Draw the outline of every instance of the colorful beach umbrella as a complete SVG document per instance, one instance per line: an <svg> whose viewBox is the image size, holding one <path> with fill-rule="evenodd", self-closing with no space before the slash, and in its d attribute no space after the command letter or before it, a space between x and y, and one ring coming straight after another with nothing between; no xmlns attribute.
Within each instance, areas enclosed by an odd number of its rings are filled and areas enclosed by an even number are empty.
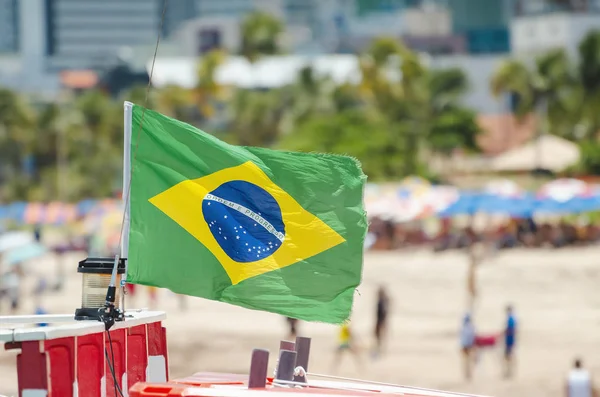
<svg viewBox="0 0 600 397"><path fill-rule="evenodd" d="M14 248L6 253L3 261L6 265L10 266L32 260L45 255L48 251L46 247L38 243L33 242L25 245Z"/></svg>
<svg viewBox="0 0 600 397"><path fill-rule="evenodd" d="M578 213L600 210L600 191L592 186L583 181L570 178L566 178L553 181L546 184L540 188L537 194L537 199L536 210L541 213L567 214Z"/></svg>
<svg viewBox="0 0 600 397"><path fill-rule="evenodd" d="M8 232L0 235L0 253L3 253L19 247L28 245L34 242L34 239L32 234L28 232Z"/></svg>

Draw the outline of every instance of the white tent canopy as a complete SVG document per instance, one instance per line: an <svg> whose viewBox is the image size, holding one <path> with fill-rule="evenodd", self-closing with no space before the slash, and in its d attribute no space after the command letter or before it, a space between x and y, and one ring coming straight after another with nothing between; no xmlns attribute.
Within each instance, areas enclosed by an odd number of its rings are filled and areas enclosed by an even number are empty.
<svg viewBox="0 0 600 397"><path fill-rule="evenodd" d="M511 150L497 156L491 160L491 169L494 171L530 171L540 168L555 172L561 171L577 163L580 158L580 152L578 146L571 142L556 136L547 134L522 146Z"/></svg>
<svg viewBox="0 0 600 397"><path fill-rule="evenodd" d="M301 56L297 55L264 57L252 63L242 56L229 56L216 70L215 79L218 84L246 88L277 88L294 82L301 69L308 66L312 67L317 75L328 76L337 84L361 82L361 74L358 58L353 55L337 55L309 56ZM158 88L168 85L176 85L187 88L192 88L197 85L198 73L197 74L198 60L193 58L156 58L152 82ZM147 65L148 73L151 68L151 60Z"/></svg>

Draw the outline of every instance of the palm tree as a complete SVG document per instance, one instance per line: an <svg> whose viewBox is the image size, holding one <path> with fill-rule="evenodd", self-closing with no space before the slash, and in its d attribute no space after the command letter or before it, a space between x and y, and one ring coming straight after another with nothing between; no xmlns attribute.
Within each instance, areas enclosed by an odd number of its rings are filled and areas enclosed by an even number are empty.
<svg viewBox="0 0 600 397"><path fill-rule="evenodd" d="M579 46L578 82L580 102L575 105L580 111L579 114L581 117L580 130L586 138L595 140L600 129L600 94L600 31L592 31L582 41Z"/></svg>
<svg viewBox="0 0 600 397"><path fill-rule="evenodd" d="M69 146L77 153L71 153L72 158L69 162L70 174L70 183L75 188L72 194L78 197L105 197L111 195L119 186L122 175L122 145L123 141L122 104L112 101L110 97L102 92L96 90L87 92L77 99L71 112L63 122L64 133L69 137ZM134 135L136 130L134 125Z"/></svg>
<svg viewBox="0 0 600 397"><path fill-rule="evenodd" d="M398 76L392 76L392 72L398 61L403 50L402 46L396 39L392 38L382 37L373 41L367 51L361 55L359 60L362 77L360 87L360 91L365 101L375 107L381 109L385 112L390 112L389 106L394 104L398 99L400 95L399 86L392 80L398 80Z"/></svg>
<svg viewBox="0 0 600 397"><path fill-rule="evenodd" d="M250 61L253 62L261 56L266 55L274 55L280 53L279 37L283 30L283 25L280 20L268 13L262 12L255 12L248 15L242 23L241 32L242 37L241 54Z"/></svg>
<svg viewBox="0 0 600 397"><path fill-rule="evenodd" d="M4 89L0 89L0 181L7 183L2 195L11 199L25 199L28 182L32 176L24 166L25 162L34 160L33 155L33 145L35 141L34 127L35 123L35 114L29 105L17 93Z"/></svg>
<svg viewBox="0 0 600 397"><path fill-rule="evenodd" d="M217 69L224 62L226 55L223 51L217 49L209 52L202 57L198 66L197 73L197 78L198 82L194 90L195 98L197 104L200 112L203 118L210 118L215 116L215 110L214 103L223 99L223 88L217 82L215 77Z"/></svg>
<svg viewBox="0 0 600 397"><path fill-rule="evenodd" d="M428 84L431 127L428 139L428 145L431 150L447 154L457 148L474 151L478 150L476 138L480 131L476 121L476 113L460 104L461 97L467 92L469 85L467 77L461 69L455 68L449 69L433 70L429 71Z"/></svg>
<svg viewBox="0 0 600 397"><path fill-rule="evenodd" d="M190 121L190 109L193 105L192 97L192 92L189 90L179 86L169 85L170 86L163 87L157 94L156 102L157 110L162 113L178 120L186 122Z"/></svg>
<svg viewBox="0 0 600 397"><path fill-rule="evenodd" d="M518 104L516 110L517 115L520 119L534 112L542 122L538 127L536 139L540 138L543 131L561 133L560 126L564 126L566 121L571 114L568 110L568 89L573 78L568 57L563 49L556 49L547 52L537 57L532 68L516 60L510 60L503 64L493 77L491 83L491 90L497 96L508 93L517 94ZM541 157L541 151L536 153L538 163ZM570 123L566 123L568 131Z"/></svg>
<svg viewBox="0 0 600 397"><path fill-rule="evenodd" d="M530 113L538 113L538 117L545 123L544 129L560 135L568 135L569 129L564 127L566 121L573 112L569 107L570 99L574 93L572 91L573 83L575 79L570 62L564 50L556 49L543 54L537 57L532 67L528 67L524 64L515 60L508 61L496 72L491 83L492 92L497 96L506 93L516 94L517 101L516 114L521 119Z"/></svg>
<svg viewBox="0 0 600 397"><path fill-rule="evenodd" d="M234 96L231 106L232 115L230 128L234 134L236 143L248 146L270 146L275 143L281 131L281 125L282 119L285 109L285 104L282 97L284 91L280 90L263 91L243 90L238 90Z"/></svg>
<svg viewBox="0 0 600 397"><path fill-rule="evenodd" d="M557 116L563 112L565 105L565 90L573 80L573 75L570 63L566 53L563 49L556 49L543 54L535 59L533 67L529 67L525 64L516 60L510 60L501 65L492 78L491 89L494 95L499 96L503 94L516 94L518 99L516 114L521 118L533 112L539 112L542 107L546 107L546 110L553 110L548 113Z"/></svg>
<svg viewBox="0 0 600 397"><path fill-rule="evenodd" d="M336 104L334 100L334 94L336 86L332 79L328 76L319 76L311 66L307 66L300 70L294 83L280 89L282 104L285 110L282 115L281 128L281 133L290 133L294 128L313 117L320 114L333 114L336 110Z"/></svg>

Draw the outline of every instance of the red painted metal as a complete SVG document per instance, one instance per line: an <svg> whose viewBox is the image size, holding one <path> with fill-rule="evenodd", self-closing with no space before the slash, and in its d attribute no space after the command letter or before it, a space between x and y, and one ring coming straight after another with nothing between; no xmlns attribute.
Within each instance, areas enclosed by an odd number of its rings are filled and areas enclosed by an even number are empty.
<svg viewBox="0 0 600 397"><path fill-rule="evenodd" d="M147 325L141 325L128 328L127 343L127 371L128 389L136 383L144 381L146 377L146 369L148 365L147 329Z"/></svg>
<svg viewBox="0 0 600 397"><path fill-rule="evenodd" d="M53 396L72 397L75 378L76 363L75 356L75 337L67 337L51 340L44 341L44 347L50 362L50 372L49 376L50 380L50 390L49 395Z"/></svg>
<svg viewBox="0 0 600 397"><path fill-rule="evenodd" d="M104 333L96 333L95 334L87 335L76 338L77 342L77 378L78 386L80 391L79 396L102 397L102 379L105 375Z"/></svg>
<svg viewBox="0 0 600 397"><path fill-rule="evenodd" d="M97 332L81 336L72 336L42 341L26 341L6 344L6 348L15 349L20 347L21 351L17 356L17 366L19 389L19 396L23 395L23 390L35 390L46 391L48 397L70 397L76 394L80 397L115 397L113 378L104 354L106 348L112 363L111 345L105 332ZM136 383L147 381L146 376L150 354L163 357L167 360L167 349L166 332L160 321L110 331L114 361L115 376L118 384L124 392ZM122 386L123 376L127 372L127 384ZM164 368L164 372L168 375L168 369ZM105 392L101 389L105 384Z"/></svg>
<svg viewBox="0 0 600 397"><path fill-rule="evenodd" d="M104 339L109 358L112 364L117 385L123 390L123 388L127 388L127 385L123 385L122 379L127 367L126 355L127 341L126 343L127 335L126 329L109 330L110 333L111 341L106 336ZM105 365L107 397L119 397L118 390L115 395L115 383L109 365L108 360ZM111 343L112 341L112 351L111 348Z"/></svg>
<svg viewBox="0 0 600 397"><path fill-rule="evenodd" d="M23 342L21 348L21 352L17 357L17 368L19 388L19 396L22 395L23 390L29 389L48 390L49 382L46 354L40 351L41 341L33 341L29 342Z"/></svg>

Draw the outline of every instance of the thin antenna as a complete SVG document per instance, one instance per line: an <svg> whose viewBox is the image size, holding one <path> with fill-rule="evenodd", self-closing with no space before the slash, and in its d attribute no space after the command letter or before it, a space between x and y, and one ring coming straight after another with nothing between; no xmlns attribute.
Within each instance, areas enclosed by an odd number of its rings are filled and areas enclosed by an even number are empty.
<svg viewBox="0 0 600 397"><path fill-rule="evenodd" d="M106 297L106 304L110 304L114 305L116 298L116 280L118 269L119 259L119 254L116 253L113 267L111 276Z"/></svg>
<svg viewBox="0 0 600 397"><path fill-rule="evenodd" d="M115 321L119 321L124 319L124 312L115 307L116 295L116 282L120 258L119 254L116 254L109 284L107 291L104 307L99 309L99 319L105 324L105 328L107 331L114 325Z"/></svg>

